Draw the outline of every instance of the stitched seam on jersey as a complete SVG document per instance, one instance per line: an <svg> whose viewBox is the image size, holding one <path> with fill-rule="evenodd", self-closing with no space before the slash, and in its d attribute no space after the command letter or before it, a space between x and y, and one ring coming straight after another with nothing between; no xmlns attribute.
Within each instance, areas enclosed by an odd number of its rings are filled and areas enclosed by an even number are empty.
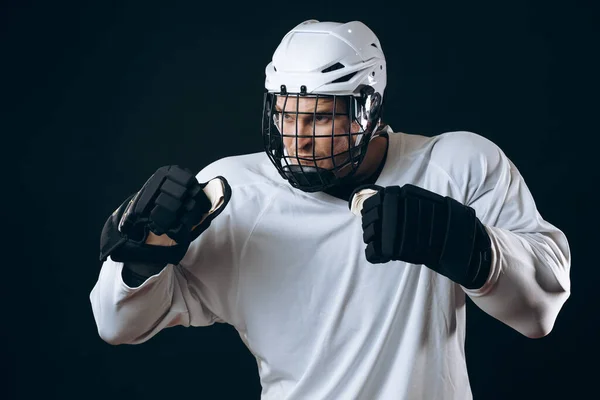
<svg viewBox="0 0 600 400"><path fill-rule="evenodd" d="M207 305L200 301L200 307L207 312L210 317L210 319L207 326L214 324L218 320L222 320L222 318L216 315L212 310L207 307ZM172 266L177 269L182 274L187 286L188 284L188 278L187 276L190 272L184 267L179 263ZM182 293L181 293L184 305L185 305L187 316L188 314L188 326L192 326L192 317L189 308L188 302L185 297L183 293L183 289L181 289ZM175 271L173 271L174 276L173 279L177 279Z"/></svg>
<svg viewBox="0 0 600 400"><path fill-rule="evenodd" d="M270 207L274 200L279 194L279 192L273 195L267 202L264 208L259 214L248 235L240 251L240 260L242 259L248 243L257 226L266 212ZM240 267L239 262L236 268L237 272L236 291L236 297L235 301L234 310L238 310L239 299L240 295ZM246 332L245 320L244 322L244 326L242 330Z"/></svg>
<svg viewBox="0 0 600 400"><path fill-rule="evenodd" d="M439 170L444 173L444 175L448 178L450 183L454 186L454 188L458 194L465 195L467 193L463 193L460 189L460 187L453 177L441 166L434 161L430 159L429 158L429 163L435 167ZM461 199L461 201L465 201L466 203L466 197L465 199Z"/></svg>
<svg viewBox="0 0 600 400"><path fill-rule="evenodd" d="M426 161L431 165L433 166L443 173L448 179L450 184L453 186L457 193L463 193L460 191L460 187L452 176L442 167L430 158L429 157ZM422 154L418 154L414 155L406 156L409 158L414 158L412 159L420 158L425 159L425 156Z"/></svg>
<svg viewBox="0 0 600 400"><path fill-rule="evenodd" d="M256 226L262 217L262 216L266 210L270 205L278 193L277 193L268 201L265 207L258 216L256 221L252 227L248 236L240 252L240 255L244 251L246 244L249 240ZM265 185L273 188L273 182L253 182L244 184L230 185L232 192L233 197L233 189L236 188L244 189L246 188L250 188L254 186ZM235 267L237 272L236 283L236 293L234 306L234 310L237 310L238 305L239 301L239 290L240 266L238 261ZM221 321L226 322L223 318L217 315L210 309L206 305L202 304L202 307L208 312L211 317L210 324ZM284 188L286 186L275 183L275 185ZM184 269L186 267L180 266Z"/></svg>

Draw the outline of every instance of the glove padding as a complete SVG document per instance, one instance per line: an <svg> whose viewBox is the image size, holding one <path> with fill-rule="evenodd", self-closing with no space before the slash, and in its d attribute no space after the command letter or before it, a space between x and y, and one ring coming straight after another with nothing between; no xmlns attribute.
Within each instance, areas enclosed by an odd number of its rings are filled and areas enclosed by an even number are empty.
<svg viewBox="0 0 600 400"><path fill-rule="evenodd" d="M449 197L445 197L413 185L407 184L403 186L380 187L375 185L361 186L352 193L349 205L356 214L360 197L365 195L364 189L371 190L371 196L364 201L360 212L362 217L363 241L367 246L365 252L367 260L374 264L397 260L415 264L422 264L469 289L481 288L489 275L491 260L491 241L483 225L476 216L475 210Z"/></svg>
<svg viewBox="0 0 600 400"><path fill-rule="evenodd" d="M213 205L203 190L210 182L199 184L191 170L174 165L161 167L146 181L141 190L127 198L105 223L101 236L101 244L100 261L105 261L110 254L112 260L125 263L130 262L164 264L177 264L184 257L191 242L207 229L214 218L225 208L231 197L231 189L226 179L220 176L216 178L222 183L223 193L223 202L210 212ZM150 232L158 236L165 234L177 244L167 246L146 244L146 240Z"/></svg>

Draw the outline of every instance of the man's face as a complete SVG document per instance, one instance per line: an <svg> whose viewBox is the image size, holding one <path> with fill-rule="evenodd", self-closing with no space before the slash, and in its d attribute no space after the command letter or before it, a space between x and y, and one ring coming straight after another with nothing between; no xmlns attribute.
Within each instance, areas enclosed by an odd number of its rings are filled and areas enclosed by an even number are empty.
<svg viewBox="0 0 600 400"><path fill-rule="evenodd" d="M335 119L333 115L334 107L334 98L302 98L298 99L294 96L278 96L275 109L276 123L284 136L283 140L287 153L286 161L292 165L300 165L315 166L315 160L318 167L326 169L331 169L349 160L349 145L355 141L356 135L349 137L348 132L355 133L359 132L359 127L357 123L351 123L347 101L339 98L335 100Z"/></svg>

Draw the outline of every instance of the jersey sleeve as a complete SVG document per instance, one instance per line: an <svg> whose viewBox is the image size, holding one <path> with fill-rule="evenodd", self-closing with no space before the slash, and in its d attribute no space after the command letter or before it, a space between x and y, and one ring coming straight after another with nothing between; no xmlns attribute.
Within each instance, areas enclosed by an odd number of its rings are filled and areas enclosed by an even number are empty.
<svg viewBox="0 0 600 400"><path fill-rule="evenodd" d="M551 331L560 310L570 294L570 248L565 234L555 226L543 219L537 208L533 197L518 169L497 145L482 136L469 132L453 132L440 139L440 148L436 157L456 185L456 199L473 208L489 234L492 244L492 268L487 281L482 288L476 290L462 289L482 310L528 337L539 337L547 335Z"/></svg>
<svg viewBox="0 0 600 400"><path fill-rule="evenodd" d="M110 344L137 344L145 342L163 329L177 325L186 326L207 326L213 324L217 318L211 311L200 302L195 300L188 284L185 274L180 266L169 264L159 273L149 278L141 285L135 288L131 288L124 283L121 275L123 263L114 261L109 257L103 264L97 281L90 294L90 300L99 335L105 341Z"/></svg>
<svg viewBox="0 0 600 400"><path fill-rule="evenodd" d="M174 326L207 326L217 322L233 323L234 306L237 292L238 244L243 242L245 224L234 215L241 215L244 202L244 187L232 187L231 199L221 214L214 219L209 228L191 243L184 257L177 265L169 264L157 274L152 276L139 286L134 288L128 286L122 279L123 263L113 261L110 257L102 264L98 279L90 294L92 309L100 338L111 344L137 344L147 341L163 329ZM205 182L219 175L227 178L227 169L219 168L219 162L212 164L196 175L199 182Z"/></svg>

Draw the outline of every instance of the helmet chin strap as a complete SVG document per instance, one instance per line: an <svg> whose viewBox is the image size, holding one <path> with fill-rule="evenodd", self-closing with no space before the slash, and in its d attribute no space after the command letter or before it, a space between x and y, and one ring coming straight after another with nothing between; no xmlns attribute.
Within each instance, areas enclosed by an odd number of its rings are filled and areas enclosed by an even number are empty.
<svg viewBox="0 0 600 400"><path fill-rule="evenodd" d="M287 165L282 168L284 174L290 183L300 186L305 191L310 192L323 191L322 186L328 186L336 181L336 177L332 170L311 166Z"/></svg>
<svg viewBox="0 0 600 400"><path fill-rule="evenodd" d="M379 120L369 141L370 142L374 139L380 137L381 135L385 130L385 128L386 126L381 124Z"/></svg>

